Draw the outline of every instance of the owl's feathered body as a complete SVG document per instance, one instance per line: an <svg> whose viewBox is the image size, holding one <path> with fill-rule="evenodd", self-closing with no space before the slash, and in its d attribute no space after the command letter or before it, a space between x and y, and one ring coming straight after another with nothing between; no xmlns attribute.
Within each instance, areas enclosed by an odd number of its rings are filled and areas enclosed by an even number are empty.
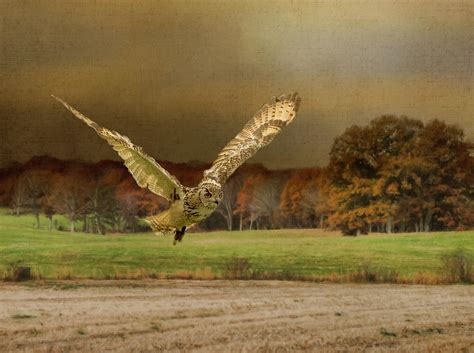
<svg viewBox="0 0 474 353"><path fill-rule="evenodd" d="M135 145L126 137L100 126L65 102L57 97L53 96L78 118L92 128L115 149L123 160L125 165L140 187L146 187L154 193L167 199L171 202L169 209L157 215L145 218L155 233L167 234L175 232L175 241L181 241L186 229L206 219L218 206L223 197L222 186L235 170L251 157L261 148L269 144L279 132L295 118L300 102L299 96L295 93L273 99L262 107L258 112L230 142L224 147L210 168L204 172L204 177L197 187L192 188L181 185L179 181L162 167L151 157L144 153L141 148Z"/></svg>
<svg viewBox="0 0 474 353"><path fill-rule="evenodd" d="M169 209L157 215L149 217L145 219L155 232L170 233L183 228L184 227L188 228L195 224L200 222L210 216L210 215L217 207L219 201L212 201L205 203L201 200L200 193L205 191L199 188L187 188L184 199L180 200L177 200L171 204Z"/></svg>

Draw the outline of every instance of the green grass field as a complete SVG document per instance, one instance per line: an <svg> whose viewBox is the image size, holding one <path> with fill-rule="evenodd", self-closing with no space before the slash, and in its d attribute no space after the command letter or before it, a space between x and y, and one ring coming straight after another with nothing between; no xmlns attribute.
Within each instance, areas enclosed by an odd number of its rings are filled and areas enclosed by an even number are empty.
<svg viewBox="0 0 474 353"><path fill-rule="evenodd" d="M116 277L131 278L140 274L158 276L192 274L199 278L199 272L219 276L226 271L231 260L237 257L249 260L253 271L277 274L289 274L301 276L326 276L356 272L366 265L377 271L395 271L403 278L412 278L421 274L435 274L442 271L441 256L462 247L470 257L474 254L474 231L458 232L381 235L346 237L317 230L285 230L197 233L186 234L182 243L172 246L172 237L161 237L150 234L112 235L105 236L34 229L35 220L33 216L26 215L18 217L9 215L6 210L0 210L0 271L7 271L15 263L20 263L31 267L34 274L43 278L112 278ZM46 227L47 220L42 218L42 227ZM65 219L59 219L59 223L65 223Z"/></svg>

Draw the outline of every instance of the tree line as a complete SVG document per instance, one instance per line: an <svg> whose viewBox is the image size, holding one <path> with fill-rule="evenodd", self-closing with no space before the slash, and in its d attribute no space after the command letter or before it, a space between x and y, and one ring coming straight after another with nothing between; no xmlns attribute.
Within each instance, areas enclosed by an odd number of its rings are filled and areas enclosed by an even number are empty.
<svg viewBox="0 0 474 353"><path fill-rule="evenodd" d="M371 232L398 232L467 229L474 229L474 159L470 154L474 145L465 140L462 129L437 120L426 123L405 117L383 116L372 120L367 126L352 126L336 138L331 149L329 164L323 168L269 170L260 164L245 164L224 185L224 200L212 216L198 226L197 230L225 229L230 230L284 228L321 228L338 229L349 236ZM56 215L64 215L69 221L68 231L81 231L102 234L109 232L136 232L148 229L140 219L167 209L168 202L145 189L139 188L120 161L103 161L96 163L77 161L64 161L42 155L22 164L17 163L0 171L0 205L10 208L12 214L19 216L27 212L36 216L36 226L40 227L40 214L46 215L50 229L57 228L54 221ZM196 186L208 164L159 162L185 185Z"/></svg>

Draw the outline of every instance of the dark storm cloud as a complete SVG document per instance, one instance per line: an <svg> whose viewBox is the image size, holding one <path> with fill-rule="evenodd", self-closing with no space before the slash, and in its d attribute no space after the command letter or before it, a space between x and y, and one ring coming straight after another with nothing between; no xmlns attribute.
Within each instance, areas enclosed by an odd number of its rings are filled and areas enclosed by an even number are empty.
<svg viewBox="0 0 474 353"><path fill-rule="evenodd" d="M157 158L178 161L198 160L211 161L220 149L270 96L294 89L302 93L303 103L300 116L269 148L262 151L253 159L273 167L306 166L325 163L333 138L351 124L363 124L381 113L404 114L425 120L436 118L459 124L471 138L474 134L472 89L473 75L473 2L417 2L413 3L365 2L336 2L266 1L144 2L122 1L52 1L5 1L1 3L0 116L2 122L1 163L45 153L64 158L116 158L107 145L50 99L51 92L60 96L103 125L120 131Z"/></svg>

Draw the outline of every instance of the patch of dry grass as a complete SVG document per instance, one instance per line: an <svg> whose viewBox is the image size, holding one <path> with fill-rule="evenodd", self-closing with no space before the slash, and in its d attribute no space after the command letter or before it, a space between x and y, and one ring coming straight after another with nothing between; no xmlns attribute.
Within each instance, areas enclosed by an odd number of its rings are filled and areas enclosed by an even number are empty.
<svg viewBox="0 0 474 353"><path fill-rule="evenodd" d="M472 283L472 275L469 281L465 280L460 281L459 278L451 275L445 271L436 272L418 272L410 276L402 276L397 271L373 268L370 264L364 264L356 271L348 273L335 273L324 275L304 275L287 272L270 272L253 270L250 266L239 267L235 268L233 263L225 272L220 272L216 273L209 267L196 269L192 271L180 270L173 273L158 272L143 268L136 270L118 274L105 276L105 280L144 280L148 279L167 280L259 280L267 281L272 280L295 281L323 283L381 283L404 284L416 284L429 285L452 284L462 282ZM96 279L85 277L75 277L67 268L63 269L60 268L55 272L54 279L64 281L73 280ZM9 272L0 274L0 279L7 282L16 281L15 277ZM45 280L44 276L36 271L33 271L30 278L32 280ZM241 262L242 258L236 261Z"/></svg>

